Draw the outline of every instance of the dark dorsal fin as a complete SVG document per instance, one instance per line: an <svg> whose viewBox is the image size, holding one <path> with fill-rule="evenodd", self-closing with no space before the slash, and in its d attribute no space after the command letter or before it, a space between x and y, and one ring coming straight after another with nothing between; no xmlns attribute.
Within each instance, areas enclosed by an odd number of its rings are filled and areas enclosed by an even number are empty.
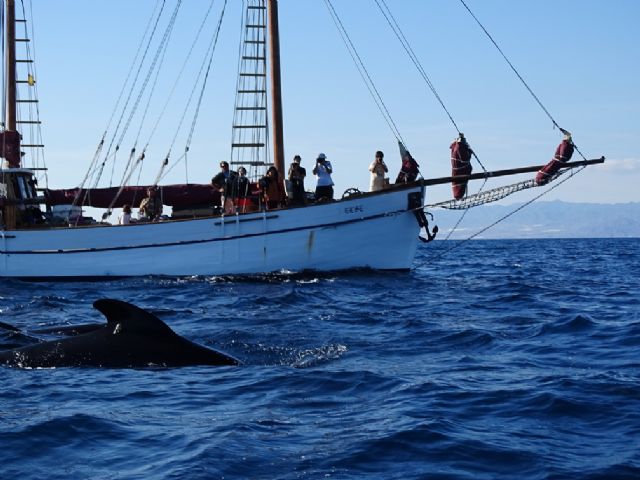
<svg viewBox="0 0 640 480"><path fill-rule="evenodd" d="M123 301L111 299L99 299L92 304L98 310L106 317L108 325L115 328L119 324L117 332L146 334L177 335L164 322L154 315L134 305Z"/></svg>

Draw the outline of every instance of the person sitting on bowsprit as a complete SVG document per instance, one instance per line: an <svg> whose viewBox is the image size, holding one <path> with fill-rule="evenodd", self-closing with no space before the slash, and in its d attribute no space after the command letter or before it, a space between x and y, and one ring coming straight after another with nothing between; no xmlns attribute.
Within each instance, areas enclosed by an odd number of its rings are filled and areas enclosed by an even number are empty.
<svg viewBox="0 0 640 480"><path fill-rule="evenodd" d="M538 185L544 185L549 182L552 178L559 170L562 165L570 160L574 151L574 146L571 133L561 128L560 129L564 136L562 142L558 145L553 159L538 172L535 180Z"/></svg>

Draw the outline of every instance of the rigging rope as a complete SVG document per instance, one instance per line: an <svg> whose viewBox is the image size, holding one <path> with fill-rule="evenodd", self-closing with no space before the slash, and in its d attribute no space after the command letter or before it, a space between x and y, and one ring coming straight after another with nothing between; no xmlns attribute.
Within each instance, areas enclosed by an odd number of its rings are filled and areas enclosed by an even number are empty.
<svg viewBox="0 0 640 480"><path fill-rule="evenodd" d="M163 0L162 5L155 19L152 30L147 41L143 54L138 64L138 67L132 84L129 90L127 97L124 102L121 112L112 137L107 149L99 174L95 182L95 187L98 183L105 165L109 158L112 147L116 141L116 137L126 113L126 112L129 107L129 103L134 92L144 64L154 38L165 7L165 0ZM131 69L122 88L123 92L128 82L131 71ZM135 65L138 54L136 54L132 67ZM116 145L115 149L119 150L119 145ZM119 102L119 98L116 104L116 109ZM142 40L143 42L145 37L143 34ZM110 119L109 124L111 123L112 119Z"/></svg>
<svg viewBox="0 0 640 480"><path fill-rule="evenodd" d="M154 61L158 58L158 53L162 50L160 61L158 65L152 87L146 103L145 109L141 119L140 124L134 145L130 152L129 158L124 170L118 191L112 200L103 218L110 216L114 205L137 168L142 166L143 161L146 155L146 150L154 134L174 92L195 47L215 1L211 0L209 7L180 70L175 80L171 90L165 102L162 110L152 129L148 140L139 157L133 162L137 145L145 119L147 115L159 76L164 59L166 55L168 43L176 22L172 22L170 28L166 31ZM168 162L168 156L162 163L161 172ZM154 182L154 186L158 183L160 176L159 172ZM141 168L138 177L139 178L141 172Z"/></svg>
<svg viewBox="0 0 640 480"><path fill-rule="evenodd" d="M565 134L565 130L559 126L559 125L551 114L521 75L494 39L484 26L468 6L464 0L460 0L460 1L464 7L490 40L506 62L536 102L552 122L554 126ZM574 148L585 161L586 158L574 143Z"/></svg>
<svg viewBox="0 0 640 480"><path fill-rule="evenodd" d="M397 21L390 9L385 0L375 0L377 6L412 62L438 102L450 120L459 135L461 134L460 129L454 119L431 80ZM448 240L451 235L463 220L468 210L465 210L459 218L453 228L447 235L445 240ZM473 149L472 154L484 172L488 172ZM480 188L478 193L482 191L486 183L486 178Z"/></svg>
<svg viewBox="0 0 640 480"><path fill-rule="evenodd" d="M560 129L560 127L553 117L517 70L484 26L470 9L464 0L459 0L462 4L490 40L507 63L529 92L534 99L549 118L556 128Z"/></svg>
<svg viewBox="0 0 640 480"><path fill-rule="evenodd" d="M98 183L110 154L111 149L115 140L116 133L119 129L144 63L156 31L165 6L165 0L162 1L161 7L156 16L156 10L158 10L159 0L156 4L147 24L147 26L141 40L118 98L108 122L107 127L104 132L91 162L83 179L79 185L72 206L77 205L85 185L89 179L97 178L94 185ZM148 32L154 18L152 33L150 34L143 54L138 66L134 80L123 106L122 111L104 159L100 166L99 170L95 170L97 165L105 143L107 133L126 87L136 64L143 44ZM79 204L83 205L86 199L87 191Z"/></svg>
<svg viewBox="0 0 640 480"><path fill-rule="evenodd" d="M118 148L120 146L135 114L153 73L158 68L160 68L158 61L163 53L165 51L172 33L182 0L178 0L162 38L150 65L138 95L130 112L117 144ZM115 166L115 158L114 160L112 170L112 177Z"/></svg>
<svg viewBox="0 0 640 480"><path fill-rule="evenodd" d="M433 258L433 260L439 259L460 247L468 241L480 235L491 228L505 220L532 203L536 201L574 176L586 168L586 165L575 170L571 170L570 174L559 182L544 191L492 223L465 239L455 244L451 247L445 250ZM568 171L563 171L552 177L551 181L553 181ZM539 186L536 183L534 186Z"/></svg>
<svg viewBox="0 0 640 480"><path fill-rule="evenodd" d="M186 105L179 122L167 154L161 165L154 184L155 185L163 178L184 158L186 159L186 155L188 151L192 140L199 114L203 98L210 72L219 37L219 35L226 10L228 0L225 0L222 9L216 28L200 69ZM183 123L196 90L197 85L205 69L206 64L206 70L194 113L185 148L184 154L177 159L171 167L165 173L164 170L168 164L171 152L176 141L179 132Z"/></svg>
<svg viewBox="0 0 640 480"><path fill-rule="evenodd" d="M108 121L105 130L105 135L110 127L126 88L139 56L146 37L152 24L154 17L156 20L154 27L154 33L165 4L165 0L158 0L148 21L143 35L141 39L132 62L113 109ZM148 50L153 33L152 34L147 45L145 52L145 57ZM162 1L162 7L157 17L156 16L156 12L161 3ZM138 70L138 75L142 64L142 62ZM144 56L142 61L144 61Z"/></svg>
<svg viewBox="0 0 640 480"><path fill-rule="evenodd" d="M228 0L225 0L223 6L222 11L217 26L213 43L213 45L207 68L199 96L196 104L196 108L192 120L185 148L185 159L193 138L193 136L199 115L205 90L207 85L214 55L219 37L219 34L224 17ZM185 164L186 166L186 159Z"/></svg>
<svg viewBox="0 0 640 480"><path fill-rule="evenodd" d="M165 35L157 52L151 67L152 70L155 66L155 62L161 50L160 60L157 67L154 80L150 90L144 110L139 123L138 131L129 155L128 160L123 171L118 191L112 200L106 212L103 216L103 220L111 215L112 209L137 167L142 165L141 161L145 158L146 146L141 154L134 162L138 141L147 116L164 61L166 54L168 45L175 23L172 22ZM138 102L142 97L147 83L145 82L131 114L137 109ZM112 166L112 179L115 169L115 157ZM129 124L122 133L123 136ZM151 70L148 77L150 79Z"/></svg>
<svg viewBox="0 0 640 480"><path fill-rule="evenodd" d="M374 0L382 14L411 60L416 68L447 115L457 132L460 133L458 126L438 93L411 46L385 1L386 0Z"/></svg>
<svg viewBox="0 0 640 480"><path fill-rule="evenodd" d="M340 35L365 84L387 124L398 141L406 145L391 115L362 60L348 34L343 24L333 6L330 0L325 0L325 3Z"/></svg>
<svg viewBox="0 0 640 480"><path fill-rule="evenodd" d="M461 133L460 129L454 119L452 115L446 106L435 86L426 72L407 38L404 34L400 26L385 0L374 0L385 19L399 41L412 62L438 102L446 114L459 135ZM474 150L472 154L477 161L483 171L487 171L483 164L480 160Z"/></svg>
<svg viewBox="0 0 640 480"><path fill-rule="evenodd" d="M200 37L215 2L215 0L211 0L210 4L203 20L198 30L189 50L180 70L174 82L170 92L156 121L146 142L143 152L144 152L150 143L162 119L175 92L179 82L182 77L194 50L195 47Z"/></svg>

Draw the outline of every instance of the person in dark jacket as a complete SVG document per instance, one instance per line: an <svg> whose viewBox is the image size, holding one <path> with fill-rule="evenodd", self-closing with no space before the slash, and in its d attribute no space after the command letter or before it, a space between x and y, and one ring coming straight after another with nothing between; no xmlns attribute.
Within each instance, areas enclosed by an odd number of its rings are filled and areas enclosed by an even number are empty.
<svg viewBox="0 0 640 480"><path fill-rule="evenodd" d="M300 155L295 155L292 163L290 166L288 173L288 179L290 183L291 192L291 205L303 205L306 203L304 183L304 180L306 176L306 169L300 165L301 161Z"/></svg>
<svg viewBox="0 0 640 480"><path fill-rule="evenodd" d="M236 183L237 173L229 169L229 162L223 161L220 164L221 171L212 178L212 183L222 194L221 204L224 209L224 214L235 214L235 208L234 200L237 196L237 181Z"/></svg>

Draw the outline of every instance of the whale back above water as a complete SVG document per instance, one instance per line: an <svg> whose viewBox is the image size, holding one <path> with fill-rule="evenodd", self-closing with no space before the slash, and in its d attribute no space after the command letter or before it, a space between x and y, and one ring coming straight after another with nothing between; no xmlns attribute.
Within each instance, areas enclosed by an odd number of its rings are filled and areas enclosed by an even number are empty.
<svg viewBox="0 0 640 480"><path fill-rule="evenodd" d="M166 367L173 367L197 365L238 365L238 361L232 357L197 344L177 335L173 330L155 315L127 302L110 299L99 299L92 305L105 316L107 321L106 325L90 329L86 332L72 337L53 340L7 351L0 352L0 364L26 368L76 367L80 366L118 368L132 368L153 366Z"/></svg>

